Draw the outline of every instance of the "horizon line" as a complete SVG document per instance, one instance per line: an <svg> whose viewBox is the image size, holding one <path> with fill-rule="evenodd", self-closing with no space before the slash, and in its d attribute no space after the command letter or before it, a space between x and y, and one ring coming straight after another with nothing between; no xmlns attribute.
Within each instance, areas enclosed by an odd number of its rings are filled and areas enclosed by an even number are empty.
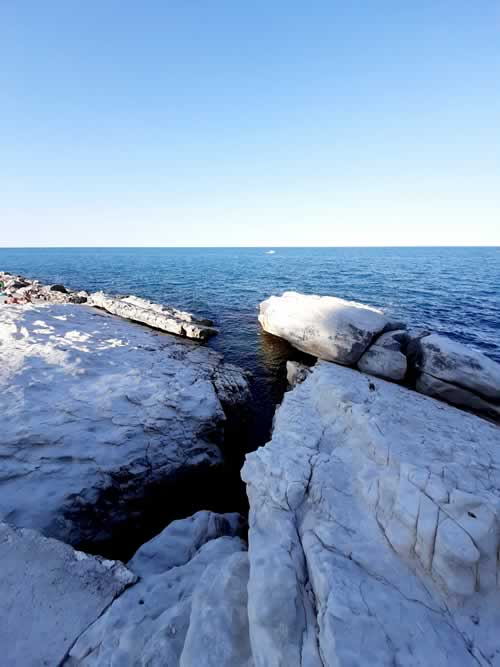
<svg viewBox="0 0 500 667"><path fill-rule="evenodd" d="M38 250L61 249L92 249L96 250L115 249L145 249L149 250L174 249L249 249L321 249L348 249L393 248L397 249L406 248L410 249L431 248L487 248L500 249L500 243L498 244L469 244L435 245L428 244L416 245L303 245L275 245L271 244L257 245L206 245L202 246L186 245L155 246L143 245L131 245L121 246L107 245L99 246L73 245L21 246L4 246L0 245L0 250Z"/></svg>

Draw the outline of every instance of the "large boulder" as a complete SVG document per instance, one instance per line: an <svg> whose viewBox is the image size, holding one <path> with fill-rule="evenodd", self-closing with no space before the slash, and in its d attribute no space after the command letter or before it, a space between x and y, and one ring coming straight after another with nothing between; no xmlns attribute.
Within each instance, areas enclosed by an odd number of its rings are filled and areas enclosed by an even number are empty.
<svg viewBox="0 0 500 667"><path fill-rule="evenodd" d="M0 641L1 663L7 667L33 667L59 665L75 641L108 607L125 588L135 582L137 577L120 562L106 560L75 551L71 547L56 540L45 538L35 531L27 529L15 529L5 523L0 523Z"/></svg>
<svg viewBox="0 0 500 667"><path fill-rule="evenodd" d="M421 338L409 347L409 354L413 364L421 376L416 385L419 391L435 396L459 406L494 416L500 412L500 364L475 350L441 335L433 334Z"/></svg>
<svg viewBox="0 0 500 667"><path fill-rule="evenodd" d="M221 400L233 410L248 396L247 382L234 365L225 370L220 354L188 341L160 334L85 306L67 305L2 306L0 310L0 391L2 407L2 427L0 431L0 518L18 526L32 528L85 549L107 554L120 541L141 540L148 516L159 522L179 514L181 492L190 497L206 487L210 492L212 474L220 469L223 459L220 448L226 420Z"/></svg>
<svg viewBox="0 0 500 667"><path fill-rule="evenodd" d="M320 358L346 365L354 365L369 346L376 335L383 331L389 320L381 310L358 303L329 296L306 295L293 292L286 292L280 297L273 296L260 304L259 321L266 332L283 338L299 350Z"/></svg>
<svg viewBox="0 0 500 667"><path fill-rule="evenodd" d="M242 522L238 515L218 515L208 512L199 512L191 518L174 522L159 535L139 549L127 566L141 579L118 598L100 618L81 636L69 652L66 666L109 667L116 665L163 665L189 667L246 667L252 665L248 629L247 604L248 560L245 543L241 540Z"/></svg>
<svg viewBox="0 0 500 667"><path fill-rule="evenodd" d="M407 360L403 351L405 348L405 342L408 335L405 330L397 330L384 333L376 339L375 343L369 347L359 360L357 365L360 370L366 373L387 379L397 381L403 380L407 371Z"/></svg>
<svg viewBox="0 0 500 667"><path fill-rule="evenodd" d="M154 303L138 297L132 296L121 298L116 298L97 291L89 296L88 304L103 309L110 313L166 332L193 339L204 340L218 333L211 320L197 319L190 313Z"/></svg>
<svg viewBox="0 0 500 667"><path fill-rule="evenodd" d="M497 630L500 619L500 601L498 553L500 533L500 429L491 423L394 384L334 364L320 361L304 381L287 394L276 415L272 441L248 456L242 472L250 499L248 614L253 659L256 665L338 665L427 665L453 667L496 664L499 656Z"/></svg>

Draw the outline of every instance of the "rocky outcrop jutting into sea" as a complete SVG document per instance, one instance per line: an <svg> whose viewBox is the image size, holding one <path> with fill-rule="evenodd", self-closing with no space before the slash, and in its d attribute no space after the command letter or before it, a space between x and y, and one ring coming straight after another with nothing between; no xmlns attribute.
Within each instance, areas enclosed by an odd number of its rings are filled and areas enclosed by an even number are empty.
<svg viewBox="0 0 500 667"><path fill-rule="evenodd" d="M135 296L117 297L98 292L90 294L86 291L79 291L71 290L60 284L44 285L39 280L31 280L21 276L14 276L8 273L0 272L0 282L3 286L3 291L11 301L19 303L47 301L53 303L63 303L86 304L105 310L114 315L169 333L184 337L203 341L218 333L211 320L198 318L191 313L155 303Z"/></svg>
<svg viewBox="0 0 500 667"><path fill-rule="evenodd" d="M357 368L366 373L392 381L404 383L420 392L496 420L500 420L500 365L479 352L457 342L424 329L407 328L404 323L390 320L382 311L365 305L328 296L324 297L287 292L280 297L273 296L260 304L259 321L265 331L285 339L299 350L322 359Z"/></svg>
<svg viewBox="0 0 500 667"><path fill-rule="evenodd" d="M0 431L0 517L16 526L34 528L49 536L95 551L119 538L140 534L147 505L157 492L162 492L153 513L168 515L164 500L170 486L175 490L181 482L195 493L210 471L216 471L223 462L221 451L225 421L224 407L242 406L248 400L248 386L243 374L234 366L224 364L220 354L194 343L155 332L82 305L61 304L0 306L0 389L2 408L2 427Z"/></svg>

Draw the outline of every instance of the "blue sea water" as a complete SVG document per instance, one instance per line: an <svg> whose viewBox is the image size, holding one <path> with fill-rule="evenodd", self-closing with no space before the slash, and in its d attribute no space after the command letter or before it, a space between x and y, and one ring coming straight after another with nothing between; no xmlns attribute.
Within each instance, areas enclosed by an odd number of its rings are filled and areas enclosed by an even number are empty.
<svg viewBox="0 0 500 667"><path fill-rule="evenodd" d="M264 440L275 403L280 400L284 384L284 360L291 350L277 339L262 333L257 320L258 303L270 295L292 290L325 295L329 294L382 307L399 319L425 326L474 347L500 362L500 248L277 248L269 255L266 248L58 248L54 249L0 249L0 269L21 274L47 282L61 282L72 288L132 294L196 312L215 320L222 333L208 344L225 353L225 359L252 371L256 413L261 413Z"/></svg>

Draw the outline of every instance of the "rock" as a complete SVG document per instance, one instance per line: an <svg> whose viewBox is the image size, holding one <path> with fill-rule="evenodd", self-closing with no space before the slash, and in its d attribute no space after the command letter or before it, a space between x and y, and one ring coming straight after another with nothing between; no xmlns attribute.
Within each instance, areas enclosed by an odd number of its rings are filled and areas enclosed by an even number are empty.
<svg viewBox="0 0 500 667"><path fill-rule="evenodd" d="M304 381L311 372L311 367L305 365L299 362L289 360L286 362L287 380L290 387L294 387Z"/></svg>
<svg viewBox="0 0 500 667"><path fill-rule="evenodd" d="M403 350L408 337L407 331L402 330L395 330L383 334L377 338L374 344L369 347L359 360L357 365L360 370L366 373L387 379L398 381L403 380L406 374L407 368L407 361Z"/></svg>
<svg viewBox="0 0 500 667"><path fill-rule="evenodd" d="M235 366L229 366L227 378L220 354L185 340L160 334L84 306L29 304L23 307L3 306L0 310L0 394L2 398L2 427L0 431L0 517L16 526L34 528L45 534L86 549L106 553L121 540L141 539L149 503L159 519L178 509L179 483L192 494L206 487L208 477L221 468L221 447L226 418L218 395L236 411L239 400L246 400L248 389L244 377Z"/></svg>
<svg viewBox="0 0 500 667"><path fill-rule="evenodd" d="M60 284L55 284L51 286L50 287L50 291L55 292L59 292L64 294L68 294L68 290L67 289L64 285Z"/></svg>
<svg viewBox="0 0 500 667"><path fill-rule="evenodd" d="M277 412L271 442L247 456L242 472L250 499L248 613L252 653L255 665L429 665L447 667L496 664L500 601L498 553L500 533L500 429L493 424L402 387L328 362L318 362L307 379L286 395Z"/></svg>
<svg viewBox="0 0 500 667"><path fill-rule="evenodd" d="M214 327L206 324L210 320L197 320L191 314L164 306L158 305L137 297L116 298L108 296L101 292L90 294L89 304L105 310L110 313L170 333L190 338L204 340L218 333Z"/></svg>
<svg viewBox="0 0 500 667"><path fill-rule="evenodd" d="M35 531L14 529L5 523L0 523L0 566L1 570L0 591L1 622L0 627L0 648L2 656L2 664L11 667L38 667L42 665L59 665L76 639L96 620L125 588L136 581L137 577L119 562L106 560L75 551L71 547L56 540L44 538Z"/></svg>
<svg viewBox="0 0 500 667"><path fill-rule="evenodd" d="M421 371L439 379L478 394L488 400L500 402L500 364L493 361L480 352L440 335L433 334L420 339L420 351L421 357L418 364Z"/></svg>
<svg viewBox="0 0 500 667"><path fill-rule="evenodd" d="M241 519L236 515L218 515L208 512L200 512L189 519L174 522L152 541L141 548L128 565L140 578L137 584L125 591L79 639L70 651L66 666L107 667L114 665L180 665L184 667L219 667L251 666L248 628L247 603L248 560L245 543L240 539Z"/></svg>
<svg viewBox="0 0 500 667"><path fill-rule="evenodd" d="M355 364L371 343L375 336L384 330L388 320L382 311L365 305L332 297L322 297L314 295L305 295L294 292L286 292L280 297L273 296L260 304L259 320L263 328L267 332L285 339L299 350L320 358L347 365Z"/></svg>
<svg viewBox="0 0 500 667"><path fill-rule="evenodd" d="M467 390L450 383L438 379L426 373L421 373L417 379L416 384L417 391L427 395L447 402L460 408L464 408L472 411L494 420L500 421L500 405L494 404Z"/></svg>

